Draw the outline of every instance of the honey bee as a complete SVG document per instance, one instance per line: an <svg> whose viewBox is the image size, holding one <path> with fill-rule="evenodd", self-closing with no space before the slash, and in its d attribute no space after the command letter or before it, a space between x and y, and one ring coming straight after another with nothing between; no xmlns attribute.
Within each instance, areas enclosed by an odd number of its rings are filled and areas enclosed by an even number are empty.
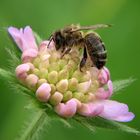
<svg viewBox="0 0 140 140"><path fill-rule="evenodd" d="M66 27L57 31L56 31L51 35L49 44L48 45L49 48L49 45L52 40L54 41L56 50L60 50L61 48L62 53L62 57L66 54L70 52L72 47L75 46L82 46L82 48L84 48L83 52L83 56L80 63L80 70L81 72L81 68L86 64L86 61L88 57L89 56L92 62L92 65L100 69L105 65L107 58L107 52L105 48L104 44L98 34L94 32L85 34L84 35L83 30L96 30L96 29L109 27L112 25L104 24L100 24L88 26L83 26L73 25L73 24L71 25Z"/></svg>

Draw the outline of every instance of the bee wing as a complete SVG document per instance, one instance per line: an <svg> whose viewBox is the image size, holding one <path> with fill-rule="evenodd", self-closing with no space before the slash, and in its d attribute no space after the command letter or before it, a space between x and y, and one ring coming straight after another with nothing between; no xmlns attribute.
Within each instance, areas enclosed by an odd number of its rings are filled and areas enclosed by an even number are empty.
<svg viewBox="0 0 140 140"><path fill-rule="evenodd" d="M97 25L86 26L82 26L79 28L72 31L73 32L74 32L82 30L96 30L97 29L110 27L113 25L107 24L95 24Z"/></svg>

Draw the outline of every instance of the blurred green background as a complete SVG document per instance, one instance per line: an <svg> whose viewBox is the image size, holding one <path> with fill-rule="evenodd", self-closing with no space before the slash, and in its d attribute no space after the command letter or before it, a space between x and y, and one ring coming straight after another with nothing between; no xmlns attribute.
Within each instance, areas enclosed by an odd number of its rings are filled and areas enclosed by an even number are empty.
<svg viewBox="0 0 140 140"><path fill-rule="evenodd" d="M29 25L45 39L47 39L51 33L57 29L69 24L74 23L79 23L82 25L92 25L98 23L110 23L115 25L111 28L98 31L106 45L108 52L108 60L107 67L110 69L111 73L112 80L122 79L130 77L133 77L137 79L136 82L126 89L122 91L124 93L115 95L113 98L121 102L127 103L132 111L136 114L136 118L131 122L127 124L140 130L140 95L139 91L140 87L140 42L140 0L55 0L57 1L51 0L0 0L0 67L7 67L6 60L7 55L4 48L11 45L7 41L3 35L3 31L1 27L14 26L19 27L23 27ZM16 135L22 124L24 119L28 114L24 109L24 105L27 103L26 98L21 95L12 93L11 92L10 88L7 87L6 82L0 81L0 140L13 140ZM54 122L49 127L42 136L42 140L46 139L51 140L67 140L75 139L86 140L104 140L108 139L119 140L132 140L130 139L136 140L140 139L140 137L133 135L115 131L99 130L93 135L86 129L79 126L73 129L68 129L64 127L61 123Z"/></svg>

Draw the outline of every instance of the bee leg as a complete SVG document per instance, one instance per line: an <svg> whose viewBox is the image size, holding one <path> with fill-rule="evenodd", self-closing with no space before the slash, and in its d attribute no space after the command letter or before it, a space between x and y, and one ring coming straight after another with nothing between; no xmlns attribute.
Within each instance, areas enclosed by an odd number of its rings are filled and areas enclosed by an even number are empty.
<svg viewBox="0 0 140 140"><path fill-rule="evenodd" d="M61 53L64 53L65 49L66 51L66 46L62 46L61 49Z"/></svg>
<svg viewBox="0 0 140 140"><path fill-rule="evenodd" d="M68 48L64 50L61 56L62 59L64 55L69 53L71 49L72 48Z"/></svg>
<svg viewBox="0 0 140 140"><path fill-rule="evenodd" d="M87 51L85 46L84 49L83 57L80 63L80 69L81 73L83 71L81 70L84 65L86 64L87 56Z"/></svg>
<svg viewBox="0 0 140 140"><path fill-rule="evenodd" d="M80 63L80 70L82 73L82 68L85 64L86 62L86 58L82 58L81 62Z"/></svg>

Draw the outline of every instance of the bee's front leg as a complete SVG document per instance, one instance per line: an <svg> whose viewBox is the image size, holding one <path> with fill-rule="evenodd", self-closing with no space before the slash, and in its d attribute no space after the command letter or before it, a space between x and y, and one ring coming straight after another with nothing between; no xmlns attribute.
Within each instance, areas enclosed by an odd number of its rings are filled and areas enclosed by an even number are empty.
<svg viewBox="0 0 140 140"><path fill-rule="evenodd" d="M65 49L64 50L62 54L61 57L62 59L64 55L69 53L71 50L71 48L67 48Z"/></svg>

